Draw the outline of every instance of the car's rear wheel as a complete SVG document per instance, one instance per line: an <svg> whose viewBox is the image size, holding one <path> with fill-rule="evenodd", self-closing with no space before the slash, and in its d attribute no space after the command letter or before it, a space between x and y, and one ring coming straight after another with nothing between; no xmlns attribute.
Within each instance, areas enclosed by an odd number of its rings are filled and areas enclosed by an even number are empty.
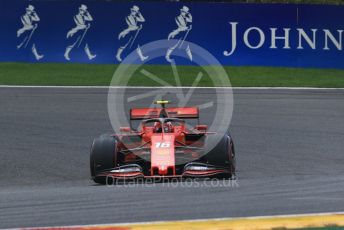
<svg viewBox="0 0 344 230"><path fill-rule="evenodd" d="M94 140L91 147L90 160L90 166L91 176L94 182L101 184L105 184L107 179L106 176L98 176L99 174L100 173L104 171L115 167L116 163L117 147L117 143L115 138L109 135L105 134L106 135L102 135Z"/></svg>

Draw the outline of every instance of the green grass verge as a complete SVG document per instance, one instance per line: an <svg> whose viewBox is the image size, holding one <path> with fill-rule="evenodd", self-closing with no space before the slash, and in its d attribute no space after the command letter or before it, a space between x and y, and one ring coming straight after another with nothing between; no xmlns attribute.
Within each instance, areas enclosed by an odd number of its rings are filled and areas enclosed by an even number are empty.
<svg viewBox="0 0 344 230"><path fill-rule="evenodd" d="M60 64L56 63L42 64L14 63L0 63L0 85L72 85L89 86L93 85L98 86L108 86L118 65L79 64ZM344 87L344 70L330 69L315 69L293 68L271 67L238 67L226 66L225 69L229 76L232 86L236 87L240 86L257 87L264 86L271 87ZM129 85L143 86L155 86L160 85L155 81L151 80L139 71L143 69L157 76L161 79L173 85L176 85L171 66L167 65L146 65L138 68L133 74L133 76L129 82ZM195 66L178 66L178 72L180 76L182 85L187 86L191 86L202 67ZM199 83L199 86L213 86L212 82L206 73ZM129 68L136 68L134 66Z"/></svg>

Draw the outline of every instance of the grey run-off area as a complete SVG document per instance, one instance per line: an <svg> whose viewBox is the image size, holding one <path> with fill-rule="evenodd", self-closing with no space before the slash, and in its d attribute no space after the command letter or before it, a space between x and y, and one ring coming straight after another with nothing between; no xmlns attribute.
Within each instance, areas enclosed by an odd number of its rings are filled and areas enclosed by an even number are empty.
<svg viewBox="0 0 344 230"><path fill-rule="evenodd" d="M22 88L0 88L0 228L111 223L124 222L191 219L323 212L344 211L344 90L292 90L274 89L268 90L234 89L234 113L230 129L236 145L238 170L238 187L208 186L203 187L179 183L176 187L161 183L146 187L141 185L126 187L121 185L114 187L98 186L89 180L89 148L94 137L112 131L107 112L107 89ZM197 89L189 104L200 104L215 97L214 91L207 89ZM211 113L205 111L201 116L201 121L206 124L211 118ZM149 89L130 89L128 96L144 92ZM135 106L145 106L141 102ZM148 105L152 102L145 99Z"/></svg>

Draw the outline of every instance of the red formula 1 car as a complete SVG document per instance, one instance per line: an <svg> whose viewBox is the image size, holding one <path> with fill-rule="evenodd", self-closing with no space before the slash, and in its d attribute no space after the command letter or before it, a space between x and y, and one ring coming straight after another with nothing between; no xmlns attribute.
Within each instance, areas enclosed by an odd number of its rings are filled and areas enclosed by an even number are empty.
<svg viewBox="0 0 344 230"><path fill-rule="evenodd" d="M191 128L186 122L187 119L199 119L199 112L198 107L166 108L167 101L157 101L156 103L161 105L161 108L134 108L130 110L130 120L140 120L138 131L128 127L120 127L121 134L106 135L102 135L94 140L91 149L90 161L91 177L97 183L105 184L108 178L117 179L193 177L210 177L235 178L235 156L233 140L228 133L221 135L207 131L207 125L197 125ZM209 150L206 149L207 145L217 139L216 144Z"/></svg>

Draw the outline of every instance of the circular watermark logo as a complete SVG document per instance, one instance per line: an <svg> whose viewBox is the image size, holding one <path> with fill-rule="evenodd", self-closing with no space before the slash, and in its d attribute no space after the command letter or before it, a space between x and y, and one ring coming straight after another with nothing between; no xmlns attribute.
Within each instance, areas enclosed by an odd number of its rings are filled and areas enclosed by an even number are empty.
<svg viewBox="0 0 344 230"><path fill-rule="evenodd" d="M199 119L191 119L185 118L186 128L185 133L194 134L198 134L201 132L196 128L206 124L208 133L203 136L214 136L218 137L208 139L202 138L189 142L189 146L196 146L203 149L202 154L206 154L214 148L228 131L232 116L233 106L233 97L230 80L225 70L217 59L205 49L198 45L190 42L185 41L184 46L178 47L174 47L171 54L171 43L176 42L173 40L158 40L141 46L139 52L143 51L147 58L143 61L139 57L137 49L130 53L117 68L113 75L108 93L108 111L110 122L115 133L120 134L124 129L120 127L127 127L140 133L140 121L130 121L130 110L137 108L151 108L160 107L153 102L161 99L171 101L166 107L180 108L189 107L197 107L199 111ZM178 164L186 164L188 160L186 157L185 160L178 161ZM190 66L179 65L179 63L189 62ZM164 65L156 65L157 62ZM128 144L123 142L124 145Z"/></svg>

